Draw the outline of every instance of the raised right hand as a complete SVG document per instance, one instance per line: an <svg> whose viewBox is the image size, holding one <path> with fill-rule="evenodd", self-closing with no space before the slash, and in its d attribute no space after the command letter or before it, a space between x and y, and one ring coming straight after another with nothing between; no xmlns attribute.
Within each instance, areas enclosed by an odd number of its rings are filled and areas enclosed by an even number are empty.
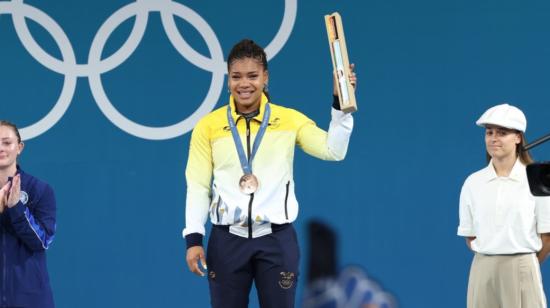
<svg viewBox="0 0 550 308"><path fill-rule="evenodd" d="M205 256L204 249L202 246L194 246L187 249L187 253L186 260L190 271L200 276L204 276L205 274L199 267L199 260L205 271L207 267Z"/></svg>

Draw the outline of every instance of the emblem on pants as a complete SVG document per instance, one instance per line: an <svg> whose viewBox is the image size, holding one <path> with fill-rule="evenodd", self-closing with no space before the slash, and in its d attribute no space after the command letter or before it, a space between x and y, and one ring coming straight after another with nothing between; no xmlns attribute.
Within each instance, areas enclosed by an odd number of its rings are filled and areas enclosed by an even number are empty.
<svg viewBox="0 0 550 308"><path fill-rule="evenodd" d="M280 272L281 278L279 281L279 283L280 287L284 289L288 289L292 287L294 283L295 274L292 272Z"/></svg>

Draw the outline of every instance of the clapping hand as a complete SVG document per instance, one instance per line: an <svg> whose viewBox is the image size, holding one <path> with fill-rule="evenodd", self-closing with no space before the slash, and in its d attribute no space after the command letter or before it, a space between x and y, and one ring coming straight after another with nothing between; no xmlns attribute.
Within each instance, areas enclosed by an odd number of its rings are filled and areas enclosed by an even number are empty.
<svg viewBox="0 0 550 308"><path fill-rule="evenodd" d="M0 211L2 211L6 208L11 208L15 206L19 202L20 198L21 186L21 178L19 174L13 177L12 181L8 181L0 190Z"/></svg>
<svg viewBox="0 0 550 308"><path fill-rule="evenodd" d="M9 191L10 182L7 182L4 186L0 188L0 213L4 213L3 212L6 206L7 200L8 191Z"/></svg>

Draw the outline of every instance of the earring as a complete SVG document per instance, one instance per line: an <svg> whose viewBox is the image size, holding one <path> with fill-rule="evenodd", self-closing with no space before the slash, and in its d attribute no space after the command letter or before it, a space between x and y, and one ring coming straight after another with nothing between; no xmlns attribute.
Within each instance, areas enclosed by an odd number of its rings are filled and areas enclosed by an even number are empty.
<svg viewBox="0 0 550 308"><path fill-rule="evenodd" d="M268 83L264 84L264 89L263 90L267 92L268 92L268 84L266 84Z"/></svg>
<svg viewBox="0 0 550 308"><path fill-rule="evenodd" d="M230 94L231 94L231 92L230 88L227 88L227 93Z"/></svg>

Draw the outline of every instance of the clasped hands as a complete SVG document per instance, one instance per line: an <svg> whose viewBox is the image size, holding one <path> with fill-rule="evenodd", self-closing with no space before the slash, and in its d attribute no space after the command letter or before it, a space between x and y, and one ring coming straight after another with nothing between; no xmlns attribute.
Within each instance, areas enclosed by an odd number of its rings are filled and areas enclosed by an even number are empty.
<svg viewBox="0 0 550 308"><path fill-rule="evenodd" d="M0 213L2 213L5 209L14 207L18 203L20 198L21 184L21 178L19 174L12 178L12 182L8 181L0 190Z"/></svg>

